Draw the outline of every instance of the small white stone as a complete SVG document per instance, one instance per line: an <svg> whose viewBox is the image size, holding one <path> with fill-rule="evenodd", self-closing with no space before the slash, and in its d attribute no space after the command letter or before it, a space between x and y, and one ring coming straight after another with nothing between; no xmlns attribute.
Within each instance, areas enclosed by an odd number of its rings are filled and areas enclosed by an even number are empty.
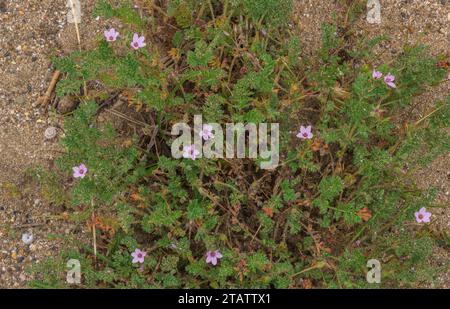
<svg viewBox="0 0 450 309"><path fill-rule="evenodd" d="M24 233L22 236L22 240L26 245L31 244L33 240L33 236L32 233Z"/></svg>

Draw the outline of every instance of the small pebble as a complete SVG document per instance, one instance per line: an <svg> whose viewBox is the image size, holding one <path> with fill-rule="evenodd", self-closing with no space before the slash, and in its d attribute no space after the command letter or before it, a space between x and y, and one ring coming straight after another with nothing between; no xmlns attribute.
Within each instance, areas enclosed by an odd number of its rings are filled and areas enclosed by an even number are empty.
<svg viewBox="0 0 450 309"><path fill-rule="evenodd" d="M6 0L0 0L0 13L5 13L7 11L7 7Z"/></svg>
<svg viewBox="0 0 450 309"><path fill-rule="evenodd" d="M33 239L33 234L31 233L24 233L22 236L22 241L27 245L32 243Z"/></svg>
<svg viewBox="0 0 450 309"><path fill-rule="evenodd" d="M15 102L20 105L24 105L26 102L26 98L23 96L18 96L17 98L16 96Z"/></svg>

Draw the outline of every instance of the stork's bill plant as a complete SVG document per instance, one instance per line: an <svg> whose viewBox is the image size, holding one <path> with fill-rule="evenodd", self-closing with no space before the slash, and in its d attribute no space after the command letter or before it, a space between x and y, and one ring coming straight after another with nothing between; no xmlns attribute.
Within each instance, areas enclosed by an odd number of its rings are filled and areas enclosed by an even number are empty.
<svg viewBox="0 0 450 309"><path fill-rule="evenodd" d="M446 80L447 70L438 64L443 58L432 58L425 46L409 46L391 62L384 63L371 52L385 37L370 40L354 35L351 22L340 21L322 26L322 47L311 57L302 56L300 40L303 31L292 16L292 2L288 0L141 1L138 10L129 1L99 0L94 15L121 23L121 29L108 29L97 38L97 47L54 59L55 67L65 75L56 88L59 96L76 96L83 104L65 119L64 155L59 158L56 172L37 171L45 197L81 226L96 230L95 260L92 240L80 241L66 235L67 250L36 268L35 286L66 286L64 265L69 258L81 260L82 286L145 288L269 288L325 287L330 288L367 287L406 287L433 280L436 271L427 263L434 243L446 240L432 231L434 217L426 211L436 206L434 190L419 191L414 183L413 173L440 154L450 151L446 128L450 117L450 97L435 103L423 118L414 118L413 98ZM259 158L196 158L195 149L186 149L187 156L176 159L171 156L170 147L175 137L170 135L173 124L192 121L195 115L202 115L205 123L279 123L279 166L270 170L260 169ZM124 123L120 128L98 120L98 115L113 107L102 104L117 93L130 106L121 110ZM381 284L369 284L366 279L368 259L378 259L382 265ZM200 134L213 139L214 133L207 127ZM352 4L350 17L356 15L358 6ZM88 86L88 93L79 92L85 82Z"/></svg>

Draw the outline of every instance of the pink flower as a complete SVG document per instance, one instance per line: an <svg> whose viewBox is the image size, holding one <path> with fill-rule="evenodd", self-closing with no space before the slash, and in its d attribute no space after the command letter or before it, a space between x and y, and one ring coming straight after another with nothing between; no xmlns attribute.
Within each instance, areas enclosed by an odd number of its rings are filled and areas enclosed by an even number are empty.
<svg viewBox="0 0 450 309"><path fill-rule="evenodd" d="M193 144L189 146L184 146L183 149L183 158L190 158L193 160L197 159L195 158L201 153L196 149L194 144Z"/></svg>
<svg viewBox="0 0 450 309"><path fill-rule="evenodd" d="M145 38L144 36L140 36L139 38L139 35L135 33L133 37L133 41L131 43L131 47L136 50L140 48L142 48L146 46L146 43L144 43Z"/></svg>
<svg viewBox="0 0 450 309"><path fill-rule="evenodd" d="M214 138L214 134L212 132L212 125L206 124L204 126L203 124L203 129L199 132L199 136L203 138L205 140L209 140L213 138Z"/></svg>
<svg viewBox="0 0 450 309"><path fill-rule="evenodd" d="M396 86L394 82L395 78L395 76L394 76L389 73L389 74L384 77L384 80L387 85L392 88L396 88Z"/></svg>
<svg viewBox="0 0 450 309"><path fill-rule="evenodd" d="M144 263L145 255L146 257L147 253L136 248L135 250L131 255L133 258L132 263Z"/></svg>
<svg viewBox="0 0 450 309"><path fill-rule="evenodd" d="M116 41L117 38L119 34L114 28L109 29L111 30L104 31L104 35L106 39L108 42L112 42Z"/></svg>
<svg viewBox="0 0 450 309"><path fill-rule="evenodd" d="M383 74L379 71L375 70L373 70L372 77L376 79L380 79L381 78Z"/></svg>
<svg viewBox="0 0 450 309"><path fill-rule="evenodd" d="M425 207L422 207L419 211L415 213L416 221L419 223L425 222L426 223L430 222L430 218L432 214L429 212L427 212Z"/></svg>
<svg viewBox="0 0 450 309"><path fill-rule="evenodd" d="M223 257L219 250L214 250L216 251L208 251L206 254L206 263L210 263L215 266L216 265L217 265L218 260L222 258Z"/></svg>
<svg viewBox="0 0 450 309"><path fill-rule="evenodd" d="M300 127L300 131L296 136L301 139L311 139L313 136L312 132L311 134L311 129L312 129L311 125L310 125L305 128L306 127L302 126Z"/></svg>
<svg viewBox="0 0 450 309"><path fill-rule="evenodd" d="M83 178L85 177L88 170L86 166L83 163L78 166L72 168L73 172L73 177L76 178Z"/></svg>

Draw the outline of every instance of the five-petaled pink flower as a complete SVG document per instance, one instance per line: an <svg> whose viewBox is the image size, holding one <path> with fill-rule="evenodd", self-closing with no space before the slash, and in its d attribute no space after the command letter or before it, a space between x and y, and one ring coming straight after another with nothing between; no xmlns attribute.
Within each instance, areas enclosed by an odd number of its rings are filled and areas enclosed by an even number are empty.
<svg viewBox="0 0 450 309"><path fill-rule="evenodd" d="M393 75L389 73L389 74L384 77L384 80L387 85L392 88L396 88L396 86L394 82L395 78L395 76L393 76Z"/></svg>
<svg viewBox="0 0 450 309"><path fill-rule="evenodd" d="M131 47L135 49L136 50L140 48L142 48L146 46L146 43L144 42L145 38L144 36L140 36L139 38L139 35L135 33L133 37L133 41L131 43Z"/></svg>
<svg viewBox="0 0 450 309"><path fill-rule="evenodd" d="M313 135L311 132L312 126L310 125L306 127L302 126L300 127L300 131L296 136L301 139L310 139L314 136Z"/></svg>
<svg viewBox="0 0 450 309"><path fill-rule="evenodd" d="M196 148L194 144L193 144L189 146L184 146L183 149L183 158L189 158L193 160L195 160L200 153Z"/></svg>
<svg viewBox="0 0 450 309"><path fill-rule="evenodd" d="M210 263L215 266L216 265L217 265L218 260L222 258L223 257L219 250L214 250L216 251L208 251L206 254L206 263Z"/></svg>
<svg viewBox="0 0 450 309"><path fill-rule="evenodd" d="M425 222L426 223L430 222L430 218L432 214L429 212L427 212L425 207L423 207L417 212L415 212L416 221L419 223Z"/></svg>
<svg viewBox="0 0 450 309"><path fill-rule="evenodd" d="M104 35L106 39L108 42L112 42L116 41L117 38L119 34L114 28L112 28L109 30L104 31Z"/></svg>
<svg viewBox="0 0 450 309"><path fill-rule="evenodd" d="M373 70L372 77L376 79L380 79L381 78L383 74L379 71L375 70Z"/></svg>
<svg viewBox="0 0 450 309"><path fill-rule="evenodd" d="M146 257L147 253L136 248L135 250L131 255L133 258L132 263L144 263L145 255Z"/></svg>
<svg viewBox="0 0 450 309"><path fill-rule="evenodd" d="M213 128L212 125L208 124L204 124L203 127L203 129L199 132L199 136L201 137L205 140L209 140L214 138L214 134L212 132Z"/></svg>
<svg viewBox="0 0 450 309"><path fill-rule="evenodd" d="M85 177L88 170L86 166L83 163L78 166L72 168L73 172L73 177L76 178L83 178Z"/></svg>

